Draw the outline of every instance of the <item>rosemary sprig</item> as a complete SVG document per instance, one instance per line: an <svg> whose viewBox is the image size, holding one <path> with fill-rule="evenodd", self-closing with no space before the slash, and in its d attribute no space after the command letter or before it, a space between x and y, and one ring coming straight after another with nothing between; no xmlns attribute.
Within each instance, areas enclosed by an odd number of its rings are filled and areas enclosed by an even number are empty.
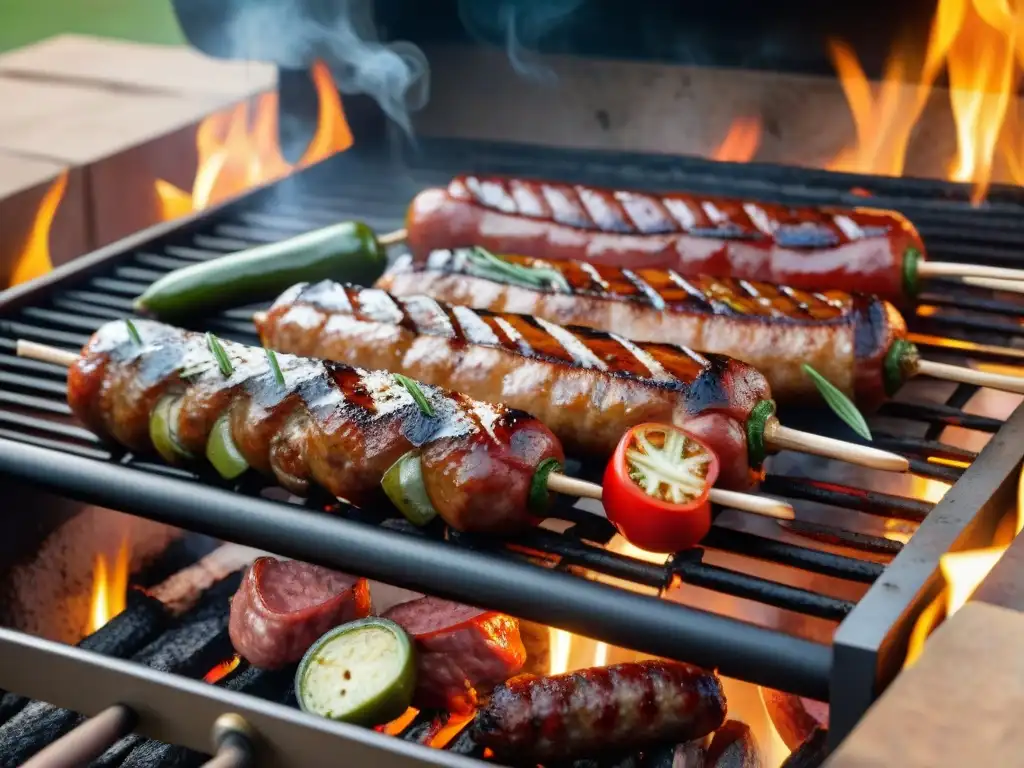
<svg viewBox="0 0 1024 768"><path fill-rule="evenodd" d="M216 360L221 372L225 377L229 377L233 374L234 370L233 366L226 352L218 338L212 332L206 332L206 339L211 352Z"/></svg>
<svg viewBox="0 0 1024 768"><path fill-rule="evenodd" d="M843 421L861 437L869 441L873 439L865 418L850 399L826 378L805 362L801 368L810 376L826 403L836 414Z"/></svg>
<svg viewBox="0 0 1024 768"><path fill-rule="evenodd" d="M480 246L465 251L469 274L523 286L527 288L549 290L570 294L571 288L565 277L555 269L537 266L526 266L506 261Z"/></svg>
<svg viewBox="0 0 1024 768"><path fill-rule="evenodd" d="M435 411L418 383L414 380L400 374L394 374L394 378L407 389L423 414L429 417L435 416Z"/></svg>
<svg viewBox="0 0 1024 768"><path fill-rule="evenodd" d="M134 343L141 346L143 341L134 323L130 318L126 318L125 321L128 333Z"/></svg>
<svg viewBox="0 0 1024 768"><path fill-rule="evenodd" d="M279 365L275 351L265 347L265 352L277 383L283 388L286 384L284 375Z"/></svg>

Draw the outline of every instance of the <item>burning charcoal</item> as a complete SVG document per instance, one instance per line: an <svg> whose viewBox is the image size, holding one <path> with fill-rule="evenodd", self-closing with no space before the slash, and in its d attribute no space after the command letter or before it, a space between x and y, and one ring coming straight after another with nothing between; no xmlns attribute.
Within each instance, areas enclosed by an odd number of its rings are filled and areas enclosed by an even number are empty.
<svg viewBox="0 0 1024 768"><path fill-rule="evenodd" d="M643 768L705 768L705 745L708 739L700 739L678 744L656 748L645 752L642 764Z"/></svg>
<svg viewBox="0 0 1024 768"><path fill-rule="evenodd" d="M759 746L749 726L739 721L729 719L714 734L710 745L707 749L704 762L707 768L761 768L763 761Z"/></svg>
<svg viewBox="0 0 1024 768"><path fill-rule="evenodd" d="M166 632L131 658L135 661L165 671L198 677L231 652L227 631L229 599L240 583L241 574L237 573L219 582L205 592L195 607L184 615L179 626ZM1 765L19 765L45 746L66 733L84 719L77 713L40 702L32 702L0 728L0 754L3 758Z"/></svg>
<svg viewBox="0 0 1024 768"><path fill-rule="evenodd" d="M411 723L399 736L404 740L427 746L447 723L450 716L447 712L435 710L426 710L418 713Z"/></svg>
<svg viewBox="0 0 1024 768"><path fill-rule="evenodd" d="M828 740L828 730L818 728L813 731L810 737L787 758L780 768L819 768L824 762L828 754L827 744Z"/></svg>
<svg viewBox="0 0 1024 768"><path fill-rule="evenodd" d="M638 754L632 754L630 755L604 758L600 759L586 759L560 764L571 768L639 768L641 761ZM549 766L549 768L555 768L555 766ZM691 768L687 764L686 768Z"/></svg>
<svg viewBox="0 0 1024 768"><path fill-rule="evenodd" d="M472 728L468 727L462 730L454 740L446 747L447 751L470 757L481 758L484 753L484 747L476 743L472 736Z"/></svg>
<svg viewBox="0 0 1024 768"><path fill-rule="evenodd" d="M128 658L160 635L169 623L169 617L160 602L140 592L132 590L127 596L126 609L95 632L83 639L77 646L100 654L122 658ZM6 723L29 703L29 699L12 693L4 693L0 700L0 723Z"/></svg>

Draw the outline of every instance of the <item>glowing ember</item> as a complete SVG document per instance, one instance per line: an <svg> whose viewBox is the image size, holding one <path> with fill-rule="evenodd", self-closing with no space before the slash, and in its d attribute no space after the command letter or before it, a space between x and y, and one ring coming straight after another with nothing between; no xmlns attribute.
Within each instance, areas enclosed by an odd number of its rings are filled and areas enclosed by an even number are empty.
<svg viewBox="0 0 1024 768"><path fill-rule="evenodd" d="M255 186L271 182L349 148L352 144L352 135L345 118L341 100L328 68L320 61L313 66L312 75L319 102L318 124L314 135L299 162L292 166L283 157L278 141L278 121L279 101L277 92L257 96L251 122L249 102L244 102L227 111L215 114L205 119L198 128L196 137L198 164L191 192L187 192L161 179L155 182L163 220L176 218L235 197Z"/></svg>
<svg viewBox="0 0 1024 768"><path fill-rule="evenodd" d="M129 548L127 538L122 540L113 564L109 564L105 554L99 553L95 556L93 584L88 623L86 630L87 634L91 634L103 626L125 609L130 561Z"/></svg>
<svg viewBox="0 0 1024 768"><path fill-rule="evenodd" d="M713 151L711 158L718 161L735 162L748 162L755 156L760 144L762 125L760 118L756 117L742 117L733 121L725 138L719 146Z"/></svg>
<svg viewBox="0 0 1024 768"><path fill-rule="evenodd" d="M872 90L854 52L841 41L831 41L831 55L855 121L857 141L828 164L834 170L902 176L910 136L927 102L931 87L944 67L948 74L950 105L956 129L957 155L949 170L949 179L976 184L971 197L976 204L985 198L998 152L1002 157L1009 176L1018 183L1024 183L1024 164L1021 149L1022 137L1015 109L1010 108L1015 89L1024 71L1024 0L939 0L923 60L907 45L899 45L887 63L880 86Z"/></svg>
<svg viewBox="0 0 1024 768"><path fill-rule="evenodd" d="M48 273L53 268L50 253L49 237L54 219L67 187L68 174L65 170L53 183L44 196L37 211L22 253L17 257L11 280L12 285L22 283Z"/></svg>
<svg viewBox="0 0 1024 768"><path fill-rule="evenodd" d="M205 682L213 684L224 678L238 667L241 661L240 657L236 654L231 659L221 662L208 671L203 678Z"/></svg>
<svg viewBox="0 0 1024 768"><path fill-rule="evenodd" d="M400 733L409 726L419 712L418 709L410 707L405 713L398 718L388 723L374 727L379 732L391 735L396 735Z"/></svg>
<svg viewBox="0 0 1024 768"><path fill-rule="evenodd" d="M470 723L473 718L473 714L461 716L452 715L446 724L439 728L437 732L429 739L429 746L436 748L442 748L446 745L464 729Z"/></svg>

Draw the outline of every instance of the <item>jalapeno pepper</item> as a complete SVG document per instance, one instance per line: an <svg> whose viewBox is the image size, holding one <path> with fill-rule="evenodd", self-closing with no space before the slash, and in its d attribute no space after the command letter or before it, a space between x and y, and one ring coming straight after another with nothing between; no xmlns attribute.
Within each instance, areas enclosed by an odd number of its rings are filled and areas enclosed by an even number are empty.
<svg viewBox="0 0 1024 768"><path fill-rule="evenodd" d="M386 471L380 483L385 493L399 511L414 525L423 526L430 522L437 514L424 485L419 453L414 450L405 454Z"/></svg>
<svg viewBox="0 0 1024 768"><path fill-rule="evenodd" d="M711 523L709 493L719 473L719 459L707 445L681 429L670 425L648 423L633 427L623 437L605 471L602 492L602 499L607 516L623 537L640 548L655 552L673 552L696 545L709 531Z"/></svg>

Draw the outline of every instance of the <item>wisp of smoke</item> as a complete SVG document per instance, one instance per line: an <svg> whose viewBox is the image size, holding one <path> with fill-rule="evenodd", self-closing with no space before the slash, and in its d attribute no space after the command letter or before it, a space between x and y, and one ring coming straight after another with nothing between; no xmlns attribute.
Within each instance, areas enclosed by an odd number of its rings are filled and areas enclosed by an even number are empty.
<svg viewBox="0 0 1024 768"><path fill-rule="evenodd" d="M324 60L331 68L337 86L343 94L364 94L373 98L387 115L411 135L412 130L410 114L424 107L429 98L429 68L425 54L413 43L401 41L382 44L373 25L373 0L236 0L233 4L233 19L224 32L231 57L269 60L288 68L308 68L316 58Z"/></svg>
<svg viewBox="0 0 1024 768"><path fill-rule="evenodd" d="M510 64L516 72L523 76L543 84L553 85L558 81L555 73L547 67L530 59L526 49L535 47L541 40L569 18L574 12L582 6L585 0L503 0L496 2L489 0L459 0L458 9L463 25L472 36L485 39L499 36L504 40Z"/></svg>

